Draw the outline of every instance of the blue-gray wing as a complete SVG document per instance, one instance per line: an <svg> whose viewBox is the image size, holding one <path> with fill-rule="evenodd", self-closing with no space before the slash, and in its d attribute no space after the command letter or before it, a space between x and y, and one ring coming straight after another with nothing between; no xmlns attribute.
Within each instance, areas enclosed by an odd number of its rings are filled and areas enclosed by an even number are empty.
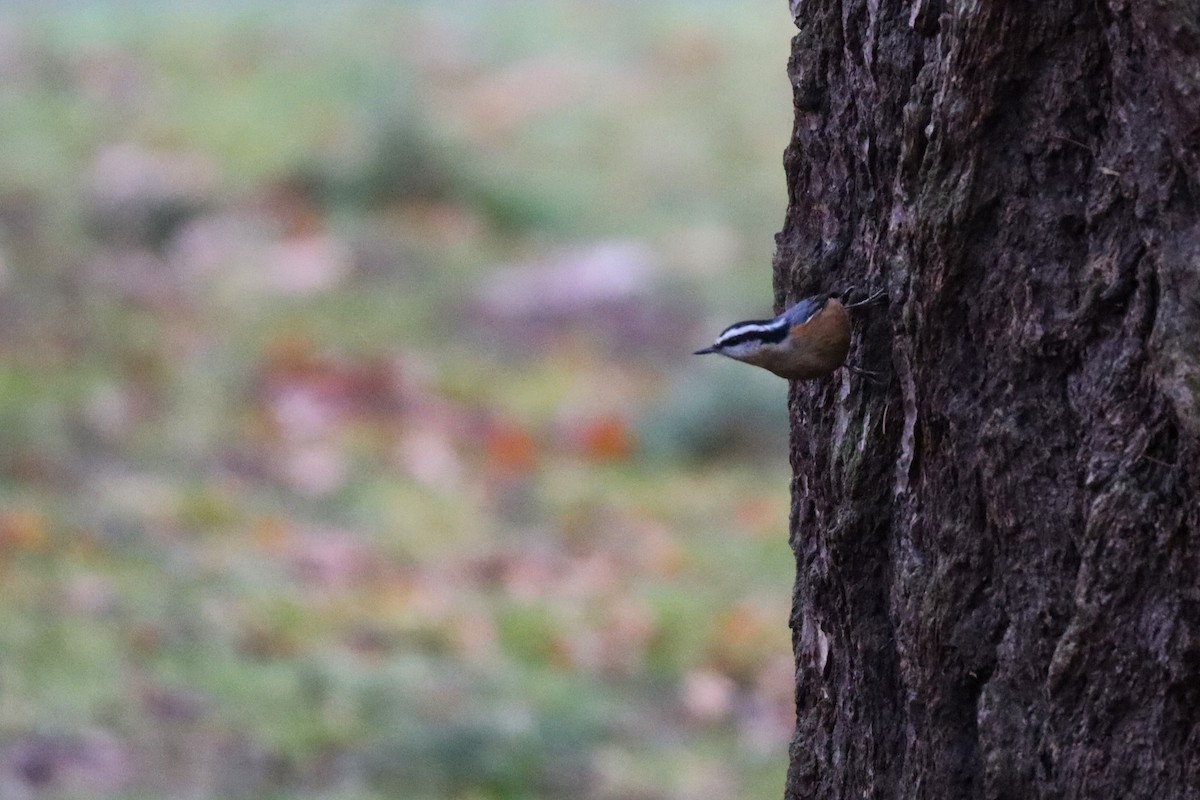
<svg viewBox="0 0 1200 800"><path fill-rule="evenodd" d="M826 294L820 294L802 299L790 308L783 312L778 319L786 321L789 327L802 324L808 321L825 307L830 295Z"/></svg>

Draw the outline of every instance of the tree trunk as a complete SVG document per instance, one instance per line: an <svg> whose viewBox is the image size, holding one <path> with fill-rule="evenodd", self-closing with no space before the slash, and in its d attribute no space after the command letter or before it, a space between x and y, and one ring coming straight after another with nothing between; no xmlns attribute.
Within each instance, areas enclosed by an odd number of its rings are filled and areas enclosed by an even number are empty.
<svg viewBox="0 0 1200 800"><path fill-rule="evenodd" d="M778 306L822 290L886 288L890 302L862 310L851 362L883 374L877 383L841 370L833 379L792 385L793 547L797 562L793 615L798 720L787 785L787 798L1200 798L1200 195L1200 6L1181 0L915 0L794 0L798 27L790 67L797 122L785 159L790 203L774 266Z"/></svg>

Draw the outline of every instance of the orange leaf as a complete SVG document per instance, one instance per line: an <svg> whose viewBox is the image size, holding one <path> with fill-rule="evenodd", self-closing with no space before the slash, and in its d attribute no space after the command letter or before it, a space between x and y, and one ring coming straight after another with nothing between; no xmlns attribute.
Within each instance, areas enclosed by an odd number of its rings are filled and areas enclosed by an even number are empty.
<svg viewBox="0 0 1200 800"><path fill-rule="evenodd" d="M531 435L523 429L510 422L494 422L487 427L485 434L485 450L489 464L506 472L526 472L533 468L536 460L537 445Z"/></svg>
<svg viewBox="0 0 1200 800"><path fill-rule="evenodd" d="M633 450L633 437L625 420L616 414L605 416L585 423L580 430L580 442L585 455L594 461L616 461L628 458Z"/></svg>
<svg viewBox="0 0 1200 800"><path fill-rule="evenodd" d="M17 509L0 513L0 552L32 552L45 550L47 541L47 534L43 517L32 510Z"/></svg>

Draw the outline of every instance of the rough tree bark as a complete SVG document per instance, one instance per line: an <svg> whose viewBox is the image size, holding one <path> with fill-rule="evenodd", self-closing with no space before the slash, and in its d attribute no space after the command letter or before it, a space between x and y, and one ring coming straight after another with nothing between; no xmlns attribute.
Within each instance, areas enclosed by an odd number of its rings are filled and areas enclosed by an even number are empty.
<svg viewBox="0 0 1200 800"><path fill-rule="evenodd" d="M885 375L877 385L843 371L829 381L792 385L793 546L798 566L793 615L798 720L787 785L787 798L1200 798L1200 162L1200 5L1182 0L794 0L798 29L789 66L797 121L785 159L790 203L775 262L777 305L820 290L886 288L891 302L864 315L850 359Z"/></svg>

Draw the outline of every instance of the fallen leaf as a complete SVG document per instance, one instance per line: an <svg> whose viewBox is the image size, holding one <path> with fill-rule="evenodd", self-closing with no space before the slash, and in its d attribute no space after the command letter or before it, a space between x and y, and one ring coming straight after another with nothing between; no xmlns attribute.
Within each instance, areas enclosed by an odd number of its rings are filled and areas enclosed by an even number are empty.
<svg viewBox="0 0 1200 800"><path fill-rule="evenodd" d="M492 468L505 473L524 473L532 470L536 463L537 445L532 436L524 429L509 421L493 421L485 427L484 440L484 449L488 463Z"/></svg>
<svg viewBox="0 0 1200 800"><path fill-rule="evenodd" d="M38 552L45 550L48 540L45 522L42 516L35 511L23 509L0 512L0 554Z"/></svg>
<svg viewBox="0 0 1200 800"><path fill-rule="evenodd" d="M591 460L600 462L626 460L633 451L633 436L627 421L621 416L614 414L590 420L581 426L577 435L583 454Z"/></svg>

